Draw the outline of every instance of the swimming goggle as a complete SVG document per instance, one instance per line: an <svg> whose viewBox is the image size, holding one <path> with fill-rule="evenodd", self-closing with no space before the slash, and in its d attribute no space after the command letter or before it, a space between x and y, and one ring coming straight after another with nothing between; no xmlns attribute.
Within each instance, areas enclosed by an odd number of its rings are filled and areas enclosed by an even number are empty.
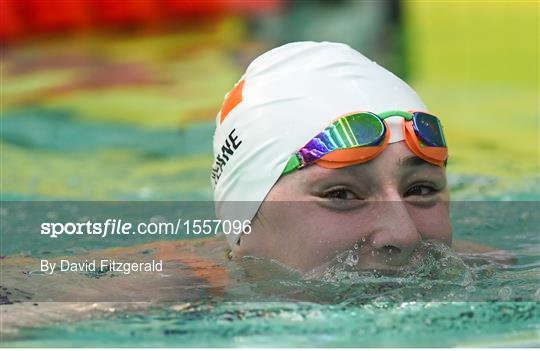
<svg viewBox="0 0 540 351"><path fill-rule="evenodd" d="M445 167L448 156L447 148L441 124L438 118L425 112L388 111L383 113L377 114L369 112L357 112L343 116L338 119L316 136L290 158L282 174L286 174L314 163L326 168L339 168L354 164L366 162L374 158L384 150L388 143L390 131L384 119L396 116L405 118L402 124L404 138L411 151L419 157L432 164Z"/></svg>

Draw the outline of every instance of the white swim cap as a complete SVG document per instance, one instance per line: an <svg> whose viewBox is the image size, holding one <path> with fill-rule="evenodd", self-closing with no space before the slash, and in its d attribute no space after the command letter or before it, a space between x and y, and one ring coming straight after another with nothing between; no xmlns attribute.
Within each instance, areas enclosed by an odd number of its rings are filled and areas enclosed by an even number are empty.
<svg viewBox="0 0 540 351"><path fill-rule="evenodd" d="M410 111L428 111L417 94L404 82L393 74L345 44L325 42L294 42L272 49L254 60L231 92L227 94L222 108L216 118L216 128L213 141L214 159L211 180L213 185L217 219L226 220L252 220L268 193L279 178L292 154L302 147L338 117L356 111L367 111L378 113L394 110ZM385 119L390 129L390 143L404 140L401 125L403 120L400 116ZM238 240L238 236L230 234L226 237L232 247Z"/></svg>

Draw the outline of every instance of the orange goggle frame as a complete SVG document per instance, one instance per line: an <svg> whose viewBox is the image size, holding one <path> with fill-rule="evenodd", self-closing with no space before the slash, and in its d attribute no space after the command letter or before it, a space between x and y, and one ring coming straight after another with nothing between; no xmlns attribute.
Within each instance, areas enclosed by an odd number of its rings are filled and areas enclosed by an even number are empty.
<svg viewBox="0 0 540 351"><path fill-rule="evenodd" d="M303 147L291 156L282 174L286 174L314 163L326 168L339 168L366 162L378 156L388 144L390 131L384 119L395 116L404 117L402 128L406 143L412 152L426 161L441 167L446 165L448 155L447 148L441 124L438 118L428 113L416 111L389 111L379 114L368 112L357 112L340 117L311 140Z"/></svg>

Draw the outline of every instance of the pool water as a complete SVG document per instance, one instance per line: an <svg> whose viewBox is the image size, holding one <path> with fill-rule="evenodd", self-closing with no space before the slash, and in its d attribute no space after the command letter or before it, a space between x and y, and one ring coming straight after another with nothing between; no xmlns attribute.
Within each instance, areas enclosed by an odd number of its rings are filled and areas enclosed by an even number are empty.
<svg viewBox="0 0 540 351"><path fill-rule="evenodd" d="M174 308L165 306L131 314L115 313L106 318L25 330L20 335L25 341L8 343L14 346L101 346L198 347L202 346L217 347L273 346L277 347L294 346L346 347L362 345L367 347L414 346L535 346L539 335L531 326L538 318L538 306L532 303L513 304L509 303L488 304L476 303L435 304L431 303L373 304L362 306L322 305L306 303L249 303L193 304L180 313Z"/></svg>
<svg viewBox="0 0 540 351"><path fill-rule="evenodd" d="M43 277L20 274L32 262L41 257L84 255L95 250L112 250L119 255L131 255L130 244L153 249L160 245L148 241L129 243L92 242L85 246L73 238L43 245L8 221L2 204L2 287L18 298L2 294L2 301L13 303L2 306L2 346L11 347L108 347L200 347L287 346L291 347L372 346L540 346L540 261L539 180L537 172L486 174L479 170L488 168L484 150L465 160L458 157L450 160L448 178L453 203L452 216L455 237L506 249L516 257L516 265L457 255L447 248L427 243L417 261L395 278L359 273L354 264L354 252L347 252L309 278L302 277L274 263L255 259L232 262L225 258L223 241L197 246L186 240L177 256L196 250L202 255L212 256L212 262L198 261L200 270L224 269L228 276L211 286L196 279L176 279L173 274L161 282L139 280L142 289L155 293L145 303L104 299L85 302L43 302L44 299L20 303L28 293L74 292L119 281L119 277L58 277L54 284L41 284ZM198 47L190 34L119 41L91 38L75 47L69 43L37 45L9 51L3 69L5 110L2 115L2 201L69 200L104 201L204 201L212 199L209 177L213 120L223 95L239 75L238 53L219 47L224 42L233 45L236 41L220 32L204 34L206 44ZM538 160L521 153L517 170L538 170ZM184 278L193 273L181 258L179 262L171 261L169 268ZM109 80L95 80L96 72L109 72L112 66L119 74ZM20 221L27 221L38 214L29 210L18 211ZM452 171L477 162L479 167L465 172ZM128 62L117 59L127 48L132 54ZM138 250L137 255L150 255L152 250Z"/></svg>
<svg viewBox="0 0 540 351"><path fill-rule="evenodd" d="M3 346L149 346L220 347L262 346L387 346L538 346L540 318L540 263L537 203L532 201L454 202L454 230L466 237L504 244L504 248L515 255L518 264L491 261L477 255L458 255L444 245L428 242L422 244L399 274L388 276L358 271L355 247L305 277L274 262L255 258L231 261L226 258L224 240L220 238L151 242L112 250L119 259L150 255L173 244L175 255L166 261L167 269L159 277L134 275L131 283L121 275L105 274L101 277L57 273L54 277L21 273L36 265L28 260L42 257L79 256L94 252L81 247L81 240L67 238L57 247L37 248L27 244L28 250L20 252L20 235L16 228L3 227L4 233L14 233L17 239L5 234L2 288L12 295L4 296L3 320ZM207 274L224 270L227 274L212 281L192 279L194 266ZM87 301L79 294L89 291L98 291L105 294L101 299L90 294ZM507 213L503 220L492 215L503 212ZM61 302L43 302L54 296ZM188 257L199 262L186 265ZM64 297L56 297L59 291L65 292Z"/></svg>

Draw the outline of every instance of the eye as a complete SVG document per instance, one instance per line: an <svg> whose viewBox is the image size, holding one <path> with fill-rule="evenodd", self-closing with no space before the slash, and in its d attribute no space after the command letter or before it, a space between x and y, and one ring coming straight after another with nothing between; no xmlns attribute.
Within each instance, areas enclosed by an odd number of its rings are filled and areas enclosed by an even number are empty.
<svg viewBox="0 0 540 351"><path fill-rule="evenodd" d="M405 195L406 196L428 196L433 194L437 192L437 189L432 186L426 185L414 185L408 189Z"/></svg>
<svg viewBox="0 0 540 351"><path fill-rule="evenodd" d="M353 200L358 199L358 198L355 193L347 189L341 188L343 189L336 189L326 192L322 197L333 200Z"/></svg>

